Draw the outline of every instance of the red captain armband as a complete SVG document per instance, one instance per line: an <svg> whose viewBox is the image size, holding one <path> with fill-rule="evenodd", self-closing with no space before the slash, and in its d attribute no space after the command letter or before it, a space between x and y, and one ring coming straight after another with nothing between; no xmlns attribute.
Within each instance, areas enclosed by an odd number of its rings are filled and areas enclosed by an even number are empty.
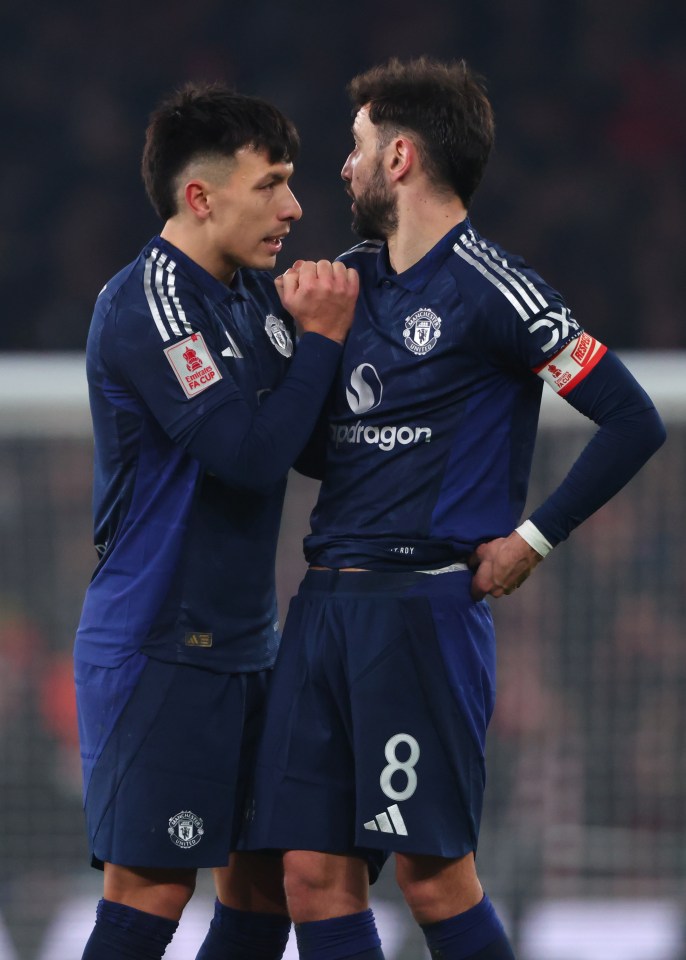
<svg viewBox="0 0 686 960"><path fill-rule="evenodd" d="M534 368L533 372L537 374L561 396L565 396L588 375L607 351L607 347L586 333L582 333L551 359L541 366Z"/></svg>

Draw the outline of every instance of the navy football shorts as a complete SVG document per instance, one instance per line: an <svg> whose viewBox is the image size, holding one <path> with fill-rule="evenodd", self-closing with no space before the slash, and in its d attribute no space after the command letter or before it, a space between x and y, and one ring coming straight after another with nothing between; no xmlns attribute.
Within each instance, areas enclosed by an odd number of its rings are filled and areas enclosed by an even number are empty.
<svg viewBox="0 0 686 960"><path fill-rule="evenodd" d="M269 671L241 674L221 674L190 666L157 661L138 654L121 668L106 668L76 662L76 680L87 827L93 866L101 866L103 862L135 867L168 868L225 866L234 847L253 767Z"/></svg>
<svg viewBox="0 0 686 960"><path fill-rule="evenodd" d="M363 847L455 858L476 850L485 780L484 760L485 738L495 699L495 638L488 604L470 598L471 573L462 571L438 574L317 571L310 570L290 608L270 690L264 734L258 757L255 789L240 847L314 850L351 854Z"/></svg>

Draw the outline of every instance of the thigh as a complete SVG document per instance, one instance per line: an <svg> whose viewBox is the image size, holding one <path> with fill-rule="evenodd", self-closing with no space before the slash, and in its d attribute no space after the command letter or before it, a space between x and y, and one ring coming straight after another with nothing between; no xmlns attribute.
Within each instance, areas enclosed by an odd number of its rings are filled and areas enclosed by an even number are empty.
<svg viewBox="0 0 686 960"><path fill-rule="evenodd" d="M281 914L288 915L284 891L283 862L279 852L232 852L228 867L213 870L217 896L222 904L236 910L258 913Z"/></svg>
<svg viewBox="0 0 686 960"><path fill-rule="evenodd" d="M149 660L94 768L86 797L86 814L93 860L131 867L182 869L226 865L235 840L245 764L250 751L243 749L251 692L259 682L257 675L223 675L198 668Z"/></svg>

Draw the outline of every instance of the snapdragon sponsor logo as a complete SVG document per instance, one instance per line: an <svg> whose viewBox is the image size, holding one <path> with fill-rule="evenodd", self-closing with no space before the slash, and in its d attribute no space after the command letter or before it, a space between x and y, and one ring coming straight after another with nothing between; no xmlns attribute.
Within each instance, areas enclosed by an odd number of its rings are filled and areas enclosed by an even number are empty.
<svg viewBox="0 0 686 960"><path fill-rule="evenodd" d="M330 424L330 437L337 448L343 444L358 444L377 445L381 451L392 451L398 443L403 446L431 441L431 429L427 427L385 425L381 426L367 425L358 420L354 425ZM348 405L354 414L364 414L380 406L383 395L383 385L376 369L372 364L364 362L352 370L346 394Z"/></svg>
<svg viewBox="0 0 686 960"><path fill-rule="evenodd" d="M431 431L429 427L385 425L381 426L365 425L359 421L349 426L330 424L330 437L337 448L344 444L358 444L377 445L381 451L391 451L399 444L403 446L431 441Z"/></svg>
<svg viewBox="0 0 686 960"><path fill-rule="evenodd" d="M346 390L346 396L350 409L357 414L364 414L380 405L383 394L383 387L378 373L373 365L369 363L362 363L353 370L350 377L350 385Z"/></svg>

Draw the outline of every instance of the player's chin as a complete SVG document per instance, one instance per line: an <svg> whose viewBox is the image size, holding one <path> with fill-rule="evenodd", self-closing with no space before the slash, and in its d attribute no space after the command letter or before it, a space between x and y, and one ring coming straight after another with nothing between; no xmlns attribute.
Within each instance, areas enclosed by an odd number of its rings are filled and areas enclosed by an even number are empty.
<svg viewBox="0 0 686 960"><path fill-rule="evenodd" d="M264 270L270 270L275 267L277 258L277 253L269 250L258 250L252 257L246 258L247 262L243 265L251 269Z"/></svg>

